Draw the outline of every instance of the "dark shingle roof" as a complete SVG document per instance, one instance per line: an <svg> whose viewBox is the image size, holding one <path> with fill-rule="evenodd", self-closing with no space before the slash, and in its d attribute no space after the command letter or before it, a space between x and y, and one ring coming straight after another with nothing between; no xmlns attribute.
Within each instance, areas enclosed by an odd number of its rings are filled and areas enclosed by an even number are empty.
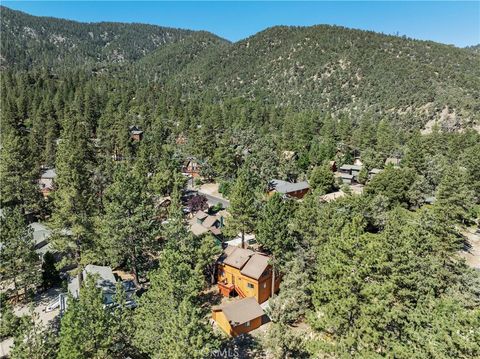
<svg viewBox="0 0 480 359"><path fill-rule="evenodd" d="M221 308L225 316L229 322L233 326L237 326L262 316L264 314L263 310L254 297L248 297L241 300L228 304Z"/></svg>
<svg viewBox="0 0 480 359"><path fill-rule="evenodd" d="M270 182L271 183L271 187L279 193L283 194L287 194L293 192L304 190L309 188L309 184L305 181L294 183L289 182L275 179Z"/></svg>
<svg viewBox="0 0 480 359"><path fill-rule="evenodd" d="M241 274L249 277L258 280L267 268L269 260L269 257L258 253L254 253L250 258L241 270Z"/></svg>
<svg viewBox="0 0 480 359"><path fill-rule="evenodd" d="M235 247L227 246L224 251L218 262L220 262L238 269L241 269L254 253L252 250Z"/></svg>

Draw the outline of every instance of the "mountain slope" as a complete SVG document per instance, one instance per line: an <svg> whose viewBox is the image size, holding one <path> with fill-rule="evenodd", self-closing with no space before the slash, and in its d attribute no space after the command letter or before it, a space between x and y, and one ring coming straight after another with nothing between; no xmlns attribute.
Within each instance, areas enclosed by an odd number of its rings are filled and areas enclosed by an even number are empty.
<svg viewBox="0 0 480 359"><path fill-rule="evenodd" d="M254 97L262 96L278 104L286 104L304 107L327 108L335 111L343 109L382 109L397 112L430 110L434 112L440 112L447 108L471 117L479 111L480 81L480 57L470 51L436 43L382 35L376 33L329 26L308 27L273 27L220 51L216 56L201 59L191 64L173 79L172 83L181 84L185 91L195 94L210 90L217 92L219 97L239 96Z"/></svg>
<svg viewBox="0 0 480 359"><path fill-rule="evenodd" d="M157 83L159 91L181 90L183 97L204 100L222 100L234 97L242 97L259 100L278 106L290 106L301 110L316 109L356 117L388 118L403 124L406 128L430 126L438 119L449 129L480 124L480 56L478 52L427 41L421 41L334 26L291 27L281 26L270 28L234 44L206 32L173 29L141 24L103 23L88 24L65 20L32 16L2 7L1 63L4 68L27 69L45 65L55 71L74 69L90 69L101 67L103 76L116 73L126 81L136 81L141 86ZM111 66L120 63L128 66Z"/></svg>
<svg viewBox="0 0 480 359"><path fill-rule="evenodd" d="M225 40L215 36L207 32L196 32L173 43L167 44L147 55L135 63L133 71L137 73L139 78L144 80L164 83L171 78L183 70L189 65L204 58L228 48L232 45Z"/></svg>
<svg viewBox="0 0 480 359"><path fill-rule="evenodd" d="M141 24L107 23L85 23L53 18L32 16L21 12L12 10L1 6L1 52L0 63L1 67L29 68L37 66L57 67L62 66L81 66L91 64L98 64L107 65L113 63L121 63L135 61L163 46L178 41L195 33L194 31L177 29ZM218 38L212 34L212 38Z"/></svg>

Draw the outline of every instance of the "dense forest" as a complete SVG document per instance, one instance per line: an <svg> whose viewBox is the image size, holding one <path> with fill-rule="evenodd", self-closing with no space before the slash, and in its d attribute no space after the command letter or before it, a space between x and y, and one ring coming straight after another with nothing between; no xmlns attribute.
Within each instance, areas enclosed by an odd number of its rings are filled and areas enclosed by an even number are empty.
<svg viewBox="0 0 480 359"><path fill-rule="evenodd" d="M297 27L273 27L234 44L208 33L137 24L102 23L92 24L32 16L1 7L1 120L0 155L1 233L0 278L13 284L2 294L1 338L15 337L12 358L212 358L222 349L233 347L246 357L305 358L472 358L480 356L480 277L458 254L468 244L464 232L479 225L480 211L480 56L476 50L331 26ZM247 345L235 342L212 330L208 320L212 306L210 272L221 250L212 236L194 237L188 230L181 202L188 183L180 170L188 157L199 160L202 182L219 182L221 194L230 200L225 236L233 237L240 232L254 233L261 248L274 258L272 265L283 276L280 292L269 301L270 324L263 338ZM61 321L46 329L38 325L34 315L16 316L12 309L17 301L29 302L34 291L60 285L65 274L75 275L89 263L123 268L133 274L135 285L143 290L135 310L126 308L123 290L117 290L117 306L109 311L102 307L101 294L92 281L85 281L80 299L73 299ZM32 217L47 224L53 231L52 246L62 259L53 264L36 256L29 223ZM358 178L365 187L362 196L350 194L348 187L337 182L327 164L351 164L358 157L365 167ZM302 201L264 194L273 178L294 182L308 179L312 190ZM46 168L56 168L54 192L45 199L38 190L38 179ZM320 196L342 188L347 196L328 203L319 200ZM130 129L134 124L144 132L141 142L132 140ZM386 158L401 158L400 166L385 165ZM367 172L375 167L384 170L369 180ZM158 202L167 196L172 200L166 211Z"/></svg>

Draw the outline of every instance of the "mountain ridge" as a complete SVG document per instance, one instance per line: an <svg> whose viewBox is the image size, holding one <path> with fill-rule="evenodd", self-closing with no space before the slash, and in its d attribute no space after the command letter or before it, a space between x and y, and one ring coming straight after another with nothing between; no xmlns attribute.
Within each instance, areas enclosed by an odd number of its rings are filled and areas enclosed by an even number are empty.
<svg viewBox="0 0 480 359"><path fill-rule="evenodd" d="M300 26L273 26L237 42L232 43L208 32L166 28L155 25L116 23L79 23L74 21L51 18L40 18L2 7L2 30L7 30L2 38L2 68L32 69L38 67L48 67L54 72L68 71L72 68L114 74L121 70L121 78L137 82L138 86L152 86L161 91L180 91L184 99L204 99L220 101L230 98L244 98L271 104L275 106L322 110L340 115L355 116L386 117L416 127L439 121L452 129L480 124L480 57L478 52L425 40L419 40L330 25ZM56 31L60 28L71 37L63 40ZM41 40L36 41L31 31L43 34ZM13 33L12 26L22 30Z"/></svg>
<svg viewBox="0 0 480 359"><path fill-rule="evenodd" d="M197 32L192 30L180 29L147 24L112 22L96 22L88 23L51 17L38 17L0 5L2 32L0 66L5 67L13 67L25 69L37 66L55 67L62 61L68 65L74 65L119 63L138 60L147 54L166 44L174 42ZM213 38L217 38L222 41L226 41L213 34L209 34Z"/></svg>

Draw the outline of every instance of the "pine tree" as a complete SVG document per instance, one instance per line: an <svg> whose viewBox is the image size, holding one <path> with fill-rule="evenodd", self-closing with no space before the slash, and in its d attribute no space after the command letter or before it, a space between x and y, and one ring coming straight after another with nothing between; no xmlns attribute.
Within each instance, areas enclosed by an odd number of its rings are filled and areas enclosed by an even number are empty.
<svg viewBox="0 0 480 359"><path fill-rule="evenodd" d="M268 313L271 320L276 323L287 324L291 324L303 318L306 313L310 303L310 295L309 290L311 283L305 260L303 257L303 251L300 250L295 252L295 256L285 264L284 269L285 274L282 278L279 295L271 299L270 298Z"/></svg>
<svg viewBox="0 0 480 359"><path fill-rule="evenodd" d="M42 267L42 284L45 289L49 288L60 283L61 279L60 280L59 272L56 267L56 260L54 255L48 250L43 256Z"/></svg>
<svg viewBox="0 0 480 359"><path fill-rule="evenodd" d="M116 170L113 183L107 188L104 199L105 213L101 221L102 244L106 247L106 251L109 262L115 266L123 264L132 271L135 284L139 286L138 277L147 267L150 255L154 255L156 249L158 226L154 218L155 214L151 197L146 189L146 184L142 176L125 166L120 165Z"/></svg>
<svg viewBox="0 0 480 359"><path fill-rule="evenodd" d="M294 238L291 234L291 230L289 226L294 210L293 204L288 200L283 200L280 194L275 193L268 200L261 212L256 231L256 241L272 255L272 297L274 293L274 286L276 270L284 265L286 260L295 247Z"/></svg>
<svg viewBox="0 0 480 359"><path fill-rule="evenodd" d="M21 326L20 332L16 335L13 348L11 349L10 356L13 359L57 359L58 343L58 339L56 329L50 325L45 326L38 317L39 316L32 311L31 316L24 320Z"/></svg>
<svg viewBox="0 0 480 359"><path fill-rule="evenodd" d="M93 161L93 155L86 127L77 117L67 122L62 133L62 140L59 145L56 162L56 190L54 194L54 201L53 224L58 231L54 243L59 250L67 254L66 258L72 258L76 264L80 264L83 255L93 250L94 225L95 205L91 176Z"/></svg>
<svg viewBox="0 0 480 359"><path fill-rule="evenodd" d="M36 172L31 160L25 136L19 131L2 126L2 144L0 148L0 181L2 185L0 189L1 206L21 206L22 210L30 209L38 203L39 197L39 192L35 186L35 176Z"/></svg>
<svg viewBox="0 0 480 359"><path fill-rule="evenodd" d="M463 163L467 170L468 180L471 185L473 192L476 197L476 203L480 203L480 156L478 155L480 152L480 142L475 145L466 149L463 155ZM480 141L480 139L477 140Z"/></svg>
<svg viewBox="0 0 480 359"><path fill-rule="evenodd" d="M23 215L18 207L13 208L5 207L3 210L3 214L0 218L1 227L0 236L1 251L0 252L0 268L3 278L11 282L13 286L13 291L17 299L21 291L26 295L32 290L36 290L36 286L40 283L40 261L38 256L35 251L35 244L33 238L33 231L27 224Z"/></svg>
<svg viewBox="0 0 480 359"><path fill-rule="evenodd" d="M246 169L241 169L236 180L230 195L230 205L228 210L231 215L231 217L228 222L228 226L232 232L233 231L240 232L242 239L242 248L245 248L245 234L252 232L255 227L255 221L257 213L255 190L255 186L252 180L251 175Z"/></svg>
<svg viewBox="0 0 480 359"><path fill-rule="evenodd" d="M67 310L61 320L61 327L59 337L60 343L58 355L59 359L78 359L91 357L100 358L108 358L114 344L115 326L112 325L113 321L112 315L103 307L103 295L101 289L96 287L96 279L89 276L80 289L80 295L78 299L69 296Z"/></svg>
<svg viewBox="0 0 480 359"><path fill-rule="evenodd" d="M455 166L450 166L447 170L438 187L436 195L436 201L435 205L438 210L446 214L449 219L454 221L463 222L468 221L471 216L470 212L474 204L475 200L473 192L469 186L468 178L465 171Z"/></svg>
<svg viewBox="0 0 480 359"><path fill-rule="evenodd" d="M407 144L405 155L401 163L402 167L408 167L414 170L419 174L424 174L427 168L426 157L424 146L421 135L419 133L415 133L410 139Z"/></svg>
<svg viewBox="0 0 480 359"><path fill-rule="evenodd" d="M389 121L385 120L381 120L378 125L377 129L376 138L376 152L382 154L386 158L391 156L395 154L395 146L397 141L397 137Z"/></svg>
<svg viewBox="0 0 480 359"><path fill-rule="evenodd" d="M314 190L316 194L320 195L332 192L335 188L335 178L333 173L330 169L328 165L318 166L313 168L308 179L309 179L309 184L313 191Z"/></svg>
<svg viewBox="0 0 480 359"><path fill-rule="evenodd" d="M199 310L198 296L203 286L203 279L201 273L189 264L188 253L168 248L163 251L159 260L160 268L150 273L151 286L148 292L141 297L134 319L136 325L135 344L141 351L153 357L163 358L176 357L181 358L202 357L206 354L203 350L216 347L216 341L213 336L204 316L206 314Z"/></svg>

